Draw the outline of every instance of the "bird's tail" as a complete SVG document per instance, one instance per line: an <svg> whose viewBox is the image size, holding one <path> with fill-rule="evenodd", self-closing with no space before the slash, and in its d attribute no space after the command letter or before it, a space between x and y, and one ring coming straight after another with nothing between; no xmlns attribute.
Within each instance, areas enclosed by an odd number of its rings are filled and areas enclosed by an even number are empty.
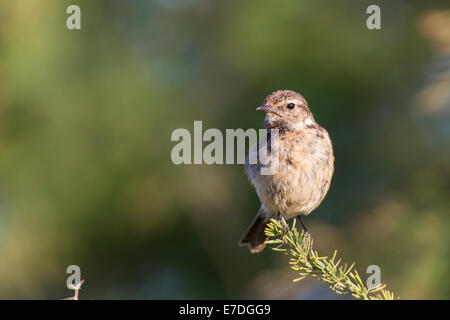
<svg viewBox="0 0 450 320"><path fill-rule="evenodd" d="M265 241L269 238L265 234L266 223L270 220L265 217L262 211L263 207L255 218L250 226L240 239L239 244L241 246L247 245L252 253L257 253L263 250L265 246Z"/></svg>

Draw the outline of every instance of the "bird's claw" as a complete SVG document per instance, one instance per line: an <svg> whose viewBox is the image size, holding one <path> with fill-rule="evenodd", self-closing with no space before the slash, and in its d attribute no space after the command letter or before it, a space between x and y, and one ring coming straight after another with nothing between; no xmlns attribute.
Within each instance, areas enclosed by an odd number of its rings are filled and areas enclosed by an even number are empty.
<svg viewBox="0 0 450 320"><path fill-rule="evenodd" d="M289 227L287 223L282 219L280 213L278 213L277 216L276 220L280 223L282 227L283 233L287 233L289 231Z"/></svg>

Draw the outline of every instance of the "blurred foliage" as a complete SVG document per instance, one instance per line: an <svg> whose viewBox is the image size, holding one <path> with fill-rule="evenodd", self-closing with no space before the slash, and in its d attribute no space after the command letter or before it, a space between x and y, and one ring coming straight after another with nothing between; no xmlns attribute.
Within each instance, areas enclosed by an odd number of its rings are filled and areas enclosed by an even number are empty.
<svg viewBox="0 0 450 320"><path fill-rule="evenodd" d="M314 282L291 286L294 271L286 271L284 260L268 251L254 256L236 243L258 209L259 202L239 165L172 165L170 133L178 127L192 130L193 120L203 120L203 128L261 128L263 117L254 110L268 93L278 89L298 90L307 98L317 121L329 131L335 145L336 169L331 188L322 205L306 221L319 252L330 253L337 247L360 266L379 264L383 280L402 298L450 298L449 266L450 156L450 9L447 1L380 1L383 29L370 31L366 27L368 1L305 1L291 0L209 1L205 0L105 1L0 0L0 298L62 298L71 294L65 287L67 265L78 264L82 271L84 298L336 298ZM66 7L75 2L82 8L82 30L66 30Z"/></svg>

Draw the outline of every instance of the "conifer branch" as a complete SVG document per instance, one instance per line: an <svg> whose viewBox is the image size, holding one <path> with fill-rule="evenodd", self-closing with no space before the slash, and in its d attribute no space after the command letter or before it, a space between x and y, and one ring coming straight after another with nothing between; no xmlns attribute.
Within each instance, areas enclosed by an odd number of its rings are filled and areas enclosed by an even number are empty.
<svg viewBox="0 0 450 320"><path fill-rule="evenodd" d="M350 265L341 263L341 259L337 259L337 252L336 250L331 258L319 256L318 252L313 250L311 246L311 236L303 231L300 234L295 226L296 219L295 218L291 229L287 224L285 220L278 221L272 218L266 228L265 233L270 238L266 243L271 244L274 251L283 252L290 257L290 263L291 268L299 273L300 277L292 281L297 282L308 276L311 276L323 282L327 283L332 291L341 294L350 294L357 299L364 300L391 300L395 299L394 294L390 291L385 289L386 285L381 284L375 288L370 289L365 286L358 272L354 269L355 263Z"/></svg>

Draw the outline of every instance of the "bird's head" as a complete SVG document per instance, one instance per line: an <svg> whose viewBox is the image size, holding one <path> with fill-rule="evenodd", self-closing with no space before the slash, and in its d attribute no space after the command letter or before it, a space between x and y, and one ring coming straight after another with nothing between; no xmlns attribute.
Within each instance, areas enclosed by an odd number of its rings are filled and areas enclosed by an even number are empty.
<svg viewBox="0 0 450 320"><path fill-rule="evenodd" d="M291 90L278 90L267 96L264 101L264 105L258 107L256 110L266 112L265 121L265 126L269 129L275 128L281 131L289 131L298 130L317 125L305 99L301 94Z"/></svg>

